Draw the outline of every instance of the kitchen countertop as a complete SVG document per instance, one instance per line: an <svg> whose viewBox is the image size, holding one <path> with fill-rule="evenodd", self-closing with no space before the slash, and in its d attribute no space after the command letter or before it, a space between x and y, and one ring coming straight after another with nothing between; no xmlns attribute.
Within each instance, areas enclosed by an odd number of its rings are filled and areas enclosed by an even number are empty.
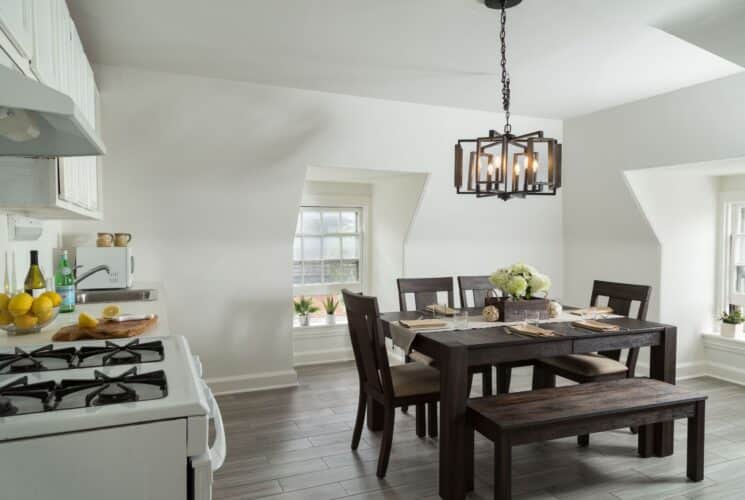
<svg viewBox="0 0 745 500"><path fill-rule="evenodd" d="M8 335L0 329L0 347L31 345L42 345L50 343L53 335L62 327L77 323L78 316L82 311L100 319L102 310L109 303L99 303L97 304L76 304L75 311L71 313L60 313L53 323L37 333L22 335ZM124 314L148 314L153 313L158 316L158 321L155 327L145 332L141 337L158 336L170 336L166 311L166 298L163 286L157 283L135 283L132 289L156 289L158 293L158 301L143 301L121 302L117 303Z"/></svg>

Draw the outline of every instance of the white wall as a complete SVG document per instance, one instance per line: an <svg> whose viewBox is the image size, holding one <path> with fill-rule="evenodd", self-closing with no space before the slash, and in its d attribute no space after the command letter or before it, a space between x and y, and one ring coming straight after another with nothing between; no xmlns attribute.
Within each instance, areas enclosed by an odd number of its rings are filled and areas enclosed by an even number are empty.
<svg viewBox="0 0 745 500"><path fill-rule="evenodd" d="M500 115L464 110L387 101L99 65L95 70L100 89L107 148L104 189L106 220L101 223L64 223L65 232L93 232L99 229L133 232L138 261L138 279L164 282L168 292L170 325L174 334L184 334L204 362L206 374L217 390L245 389L292 383L291 299L291 243L307 165L419 172L430 175L406 248L407 275L427 275L484 272L517 260L531 261L553 277L558 290L561 286L561 197L505 202L456 196L452 187L452 146L458 138L479 135L503 122ZM542 129L551 137L562 137L561 121L513 117L513 128L518 131Z"/></svg>
<svg viewBox="0 0 745 500"><path fill-rule="evenodd" d="M47 279L52 278L54 273L53 260L53 249L59 247L60 222L54 221L44 221L42 234L39 240L33 241L9 241L8 224L8 214L0 211L0 293L2 289L5 269L5 252L8 251L8 274L12 281L12 258L15 253L16 275L16 287L21 290L30 264L30 250L39 250L39 261L41 269Z"/></svg>
<svg viewBox="0 0 745 500"><path fill-rule="evenodd" d="M584 303L588 300L592 279L606 279L651 284L654 288L650 318L670 322L682 328L681 318L685 318L685 304L661 313L660 305L663 256L657 238L636 203L623 177L625 171L661 166L676 165L745 156L745 75L738 75L604 111L568 120L564 124L564 198L563 213L565 300L571 303ZM679 357L680 362L694 362L690 360Z"/></svg>
<svg viewBox="0 0 745 500"><path fill-rule="evenodd" d="M716 177L681 172L674 167L629 171L627 177L632 190L660 244L660 258L659 287L657 291L659 298L659 315L662 320L678 326L678 357L681 368L688 371L699 370L702 366L704 354L700 333L711 330L716 309L717 283L716 267L718 246L717 238L719 183Z"/></svg>
<svg viewBox="0 0 745 500"><path fill-rule="evenodd" d="M406 274L405 249L408 237L417 211L427 178L425 174L412 174L378 179L372 185L371 227L373 233L371 255L370 293L378 297L379 307L386 312L399 309L396 280Z"/></svg>

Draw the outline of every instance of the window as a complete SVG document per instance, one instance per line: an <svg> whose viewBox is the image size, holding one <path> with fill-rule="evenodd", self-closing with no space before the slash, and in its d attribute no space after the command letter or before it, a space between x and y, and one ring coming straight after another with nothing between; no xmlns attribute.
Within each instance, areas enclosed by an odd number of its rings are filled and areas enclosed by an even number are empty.
<svg viewBox="0 0 745 500"><path fill-rule="evenodd" d="M361 208L328 207L320 207L302 206L299 213L293 247L293 283L297 291L312 293L337 293L343 287L358 288L362 280L362 247L363 237Z"/></svg>
<svg viewBox="0 0 745 500"><path fill-rule="evenodd" d="M727 210L728 217L727 217L725 234L728 240L727 245L728 250L725 257L726 263L725 282L726 300L726 304L745 305L745 203L733 203L728 205Z"/></svg>

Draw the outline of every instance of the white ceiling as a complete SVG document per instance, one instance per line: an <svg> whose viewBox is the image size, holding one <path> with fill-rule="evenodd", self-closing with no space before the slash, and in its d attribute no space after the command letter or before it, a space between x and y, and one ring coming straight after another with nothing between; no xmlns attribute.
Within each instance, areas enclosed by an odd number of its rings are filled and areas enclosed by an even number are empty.
<svg viewBox="0 0 745 500"><path fill-rule="evenodd" d="M89 56L97 63L129 66L404 101L487 110L500 108L498 84L498 13L473 0L67 0ZM565 118L656 95L742 71L742 67L653 26L672 24L684 38L693 31L699 41L707 36L679 19L681 12L693 12L702 5L718 5L726 15L734 7L731 0L524 0L521 5L508 11L508 58L512 84L514 114ZM745 53L736 58L737 45L726 56L745 65Z"/></svg>

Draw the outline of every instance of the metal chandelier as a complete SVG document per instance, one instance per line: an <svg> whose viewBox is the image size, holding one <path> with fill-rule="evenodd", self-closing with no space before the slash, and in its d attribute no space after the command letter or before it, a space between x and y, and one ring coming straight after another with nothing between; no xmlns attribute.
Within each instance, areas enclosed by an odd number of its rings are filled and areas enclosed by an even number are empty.
<svg viewBox="0 0 745 500"><path fill-rule="evenodd" d="M487 7L501 10L501 28L500 32L501 52L501 63L502 104L505 115L503 134L491 129L486 137L471 139L460 139L455 146L455 160L454 183L458 194L474 195L478 197L490 197L495 196L505 201L513 197L523 198L529 195L554 195L561 186L561 168L562 146L556 139L545 137L542 130L519 135L513 134L510 122L510 81L506 66L506 10L520 3L521 0L484 0ZM464 172L464 164L468 164L468 171Z"/></svg>

